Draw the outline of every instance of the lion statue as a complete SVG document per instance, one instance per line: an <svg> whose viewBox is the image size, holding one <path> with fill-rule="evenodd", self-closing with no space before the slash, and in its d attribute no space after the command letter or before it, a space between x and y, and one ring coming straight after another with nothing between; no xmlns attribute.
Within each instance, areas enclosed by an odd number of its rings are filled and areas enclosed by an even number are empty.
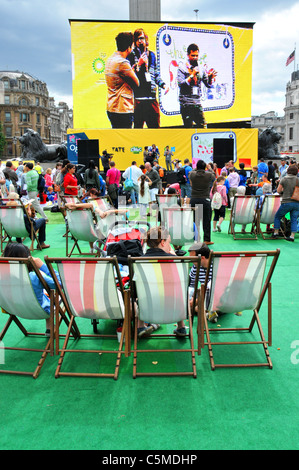
<svg viewBox="0 0 299 470"><path fill-rule="evenodd" d="M274 127L271 126L266 129L260 133L258 140L258 159L263 158L267 160L270 160L275 157L279 156L278 146L278 142L279 142L282 136L276 131Z"/></svg>
<svg viewBox="0 0 299 470"><path fill-rule="evenodd" d="M67 157L67 148L65 144L56 144L48 145L44 144L39 134L35 131L31 129L27 129L26 133L18 139L22 146L22 152L21 159L33 160L41 162L57 162Z"/></svg>

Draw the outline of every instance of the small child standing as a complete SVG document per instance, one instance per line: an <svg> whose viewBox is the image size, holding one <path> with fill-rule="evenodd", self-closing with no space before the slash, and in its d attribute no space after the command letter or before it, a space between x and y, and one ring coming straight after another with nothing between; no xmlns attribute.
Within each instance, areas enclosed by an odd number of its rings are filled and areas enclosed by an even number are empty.
<svg viewBox="0 0 299 470"><path fill-rule="evenodd" d="M139 197L138 199L140 206L140 217L143 217L142 218L146 216L147 210L150 200L149 186L152 184L152 181L144 174L138 178L139 193Z"/></svg>
<svg viewBox="0 0 299 470"><path fill-rule="evenodd" d="M225 217L225 209L227 205L227 195L226 188L224 184L225 183L225 179L223 176L219 176L214 182L210 193L210 199L212 200L215 193L218 192L222 198L221 205L218 209L214 208L213 228L213 232L217 232L217 229L220 233L221 231L221 225Z"/></svg>

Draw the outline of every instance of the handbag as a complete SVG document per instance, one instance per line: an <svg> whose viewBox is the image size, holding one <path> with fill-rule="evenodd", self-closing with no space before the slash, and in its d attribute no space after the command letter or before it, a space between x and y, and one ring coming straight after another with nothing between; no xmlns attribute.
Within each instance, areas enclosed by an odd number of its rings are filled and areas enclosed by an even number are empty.
<svg viewBox="0 0 299 470"><path fill-rule="evenodd" d="M299 189L298 182L297 180L293 193L291 197L292 200L297 201L299 202Z"/></svg>
<svg viewBox="0 0 299 470"><path fill-rule="evenodd" d="M134 188L134 183L132 179L132 170L130 167L130 178L127 178L124 183L124 188L125 190L129 190L133 188Z"/></svg>

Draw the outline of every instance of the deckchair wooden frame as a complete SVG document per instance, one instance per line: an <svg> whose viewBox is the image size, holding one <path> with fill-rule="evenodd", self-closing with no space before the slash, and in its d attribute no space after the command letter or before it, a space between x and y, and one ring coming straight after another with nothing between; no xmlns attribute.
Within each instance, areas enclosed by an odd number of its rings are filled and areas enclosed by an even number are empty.
<svg viewBox="0 0 299 470"><path fill-rule="evenodd" d="M49 288L39 271L31 257L27 259L21 258L0 258L0 265L4 263L18 263L26 265L28 270L29 266L34 271L43 285L45 290L47 291L50 298L50 336L46 344L45 348L32 348L10 347L5 345L5 350L10 350L28 352L43 352L34 371L4 370L6 369L0 370L0 374L25 375L32 376L35 380L39 375L48 353L52 357L54 354L54 333L55 329L54 322L54 310L55 306L54 301L54 291ZM7 311L3 311L3 313L10 315L0 335L0 340L2 342L8 330L12 323L16 325L26 337L30 336L41 337L45 337L45 333L30 332L25 328L21 320L15 315ZM29 270L28 272L28 288L31 288L31 282L29 276ZM30 309L30 305L24 305L24 308ZM45 312L45 319L47 316ZM42 319L38 320L42 322ZM37 298L36 301L38 303ZM13 308L12 304L11 308Z"/></svg>
<svg viewBox="0 0 299 470"><path fill-rule="evenodd" d="M186 318L189 322L189 334L185 337L189 339L190 348L178 349L142 349L138 348L138 333L137 329L138 325L138 313L134 303L138 303L138 288L134 280L134 263L145 263L149 262L158 263L172 262L191 263L197 264L197 267L195 279L195 286L198 285L200 262L200 256L196 257L175 257L171 256L161 257L146 257L138 258L129 256L128 258L130 281L132 307L132 311L134 316L134 338L133 361L133 378L155 376L190 376L197 377L195 354L193 331L193 323L196 301L198 297L198 289L194 289L192 310L190 307L188 292L186 292ZM138 353L156 353L154 352L165 353L181 352L184 353L191 353L191 360L192 370L189 372L141 372L137 371L137 361ZM175 334L152 334L146 340L161 338L175 338L177 342L179 340ZM203 330L203 324L200 317L199 320L199 329Z"/></svg>
<svg viewBox="0 0 299 470"><path fill-rule="evenodd" d="M256 214L257 209L256 207L259 197L260 196L248 195L235 195L232 208L230 214L230 220L229 224L228 233L233 235L234 240L256 240L258 239L255 226ZM251 231L249 232L236 231L235 228L236 222L234 222L234 214L235 208L238 199L249 200L247 199L255 200L255 209L251 220L245 225L251 225ZM239 236L240 234L245 235L251 234L249 236ZM238 221L237 224L241 224Z"/></svg>
<svg viewBox="0 0 299 470"><path fill-rule="evenodd" d="M205 326L203 333L198 327L198 354L201 353L200 349L207 345L211 367L212 371L217 368L258 367L268 367L272 370L273 366L267 346L272 347L272 290L271 279L281 251L278 249L274 251L255 251L233 252L215 252L211 251L208 264L205 282L201 287L199 314ZM253 313L249 327L245 328L223 328L219 327L210 329L205 312L205 299L210 269L215 257L234 257L247 256L251 257L260 256L274 257L271 264L267 270L267 274L264 280L259 298L258 303ZM262 345L267 362L244 364L220 364L215 362L213 351L213 347L219 345ZM216 342L211 340L211 334L216 334L220 332L240 332L251 333L256 322L257 324L261 341L238 341ZM263 331L259 315L259 312L266 294L268 298L268 329L267 340ZM206 336L206 342L204 342L204 332Z"/></svg>
<svg viewBox="0 0 299 470"><path fill-rule="evenodd" d="M24 219L23 218L24 230L24 236L27 232L27 237L31 239L30 251L34 251L34 241L38 242L37 243L37 247L41 252L42 250L38 237L38 231L34 231L33 223L30 218L28 214L28 212L25 206L21 203L20 205L14 206L0 206L0 211L11 210L22 210L23 214L27 215L27 217L29 221L31 229L31 234L28 233L26 228ZM17 236L16 235L8 230L7 227L5 229L5 223L3 224L2 216L0 216L1 222L1 226L4 231L6 235L6 236L1 235L1 252L3 252L3 243L7 235L8 240L7 243L11 242L13 237Z"/></svg>
<svg viewBox="0 0 299 470"><path fill-rule="evenodd" d="M81 250L79 245L80 239L77 239L70 229L68 224L67 223L66 242L66 255L67 257L71 257L76 247L79 252L79 255L87 256L91 256L95 257L98 256L97 253L83 253ZM78 207L78 208L70 210L67 209L66 212L73 212L75 211L81 213L87 212L91 214L94 221L94 214L92 209L90 208L84 208ZM72 247L70 251L69 250L69 237L74 242ZM97 242L97 239L93 240Z"/></svg>
<svg viewBox="0 0 299 470"><path fill-rule="evenodd" d="M56 285L56 299L59 296L70 318L70 322L64 341L62 348L59 347L59 332L57 328L56 333L56 353L60 355L55 374L55 378L62 376L89 377L108 378L113 378L117 381L122 354L129 356L131 352L130 307L130 290L124 290L122 282L119 267L116 258L95 259L85 258L76 259L62 258L50 258L46 256L45 261L50 271ZM114 350L67 349L72 329L74 328L78 335L74 339L78 340L81 338L117 338L117 335L93 334L81 334L74 315L67 300L66 293L66 287L62 281L62 285L59 284L57 277L53 268L53 264L58 264L66 261L69 263L105 263L109 262L113 265L124 302L124 321L118 349ZM113 373L95 373L73 372L65 372L61 370L66 353L117 354L115 369ZM125 349L122 348L125 343Z"/></svg>

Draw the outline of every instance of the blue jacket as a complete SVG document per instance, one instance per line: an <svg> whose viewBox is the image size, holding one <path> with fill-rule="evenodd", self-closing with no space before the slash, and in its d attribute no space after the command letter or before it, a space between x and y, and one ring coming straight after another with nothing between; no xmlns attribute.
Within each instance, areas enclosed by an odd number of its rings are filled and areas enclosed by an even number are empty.
<svg viewBox="0 0 299 470"><path fill-rule="evenodd" d="M50 315L50 298L44 293L44 289L42 284L37 275L33 270L29 274L33 289L37 299L42 308ZM47 266L43 264L40 271L48 286L52 289L56 289L55 283ZM61 282L59 275L55 270L55 273L58 279L59 283Z"/></svg>

